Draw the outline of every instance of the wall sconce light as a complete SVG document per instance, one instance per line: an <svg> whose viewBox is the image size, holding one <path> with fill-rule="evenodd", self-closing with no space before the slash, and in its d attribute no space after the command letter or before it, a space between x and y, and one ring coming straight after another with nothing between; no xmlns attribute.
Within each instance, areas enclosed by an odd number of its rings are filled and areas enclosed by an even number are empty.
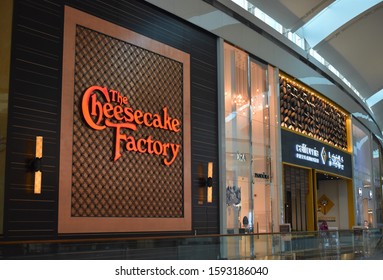
<svg viewBox="0 0 383 280"><path fill-rule="evenodd" d="M206 182L207 190L207 201L208 203L212 203L213 199L213 189L212 185L213 167L213 162L209 162L208 165L208 177Z"/></svg>
<svg viewBox="0 0 383 280"><path fill-rule="evenodd" d="M42 167L41 169L42 161L42 155L43 141L43 137L41 136L36 136L36 142L35 157L32 161L31 164L31 168L34 173L35 171L34 186L34 194L41 194L42 174Z"/></svg>

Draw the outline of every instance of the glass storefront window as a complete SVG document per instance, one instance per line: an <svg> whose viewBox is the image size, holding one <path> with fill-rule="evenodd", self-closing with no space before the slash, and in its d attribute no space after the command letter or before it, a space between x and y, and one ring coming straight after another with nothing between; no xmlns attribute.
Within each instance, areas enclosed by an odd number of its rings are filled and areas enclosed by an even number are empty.
<svg viewBox="0 0 383 280"><path fill-rule="evenodd" d="M5 0L0 2L0 26L2 27L0 30L0 62L1 60L0 69L0 234L4 233L3 232L4 200L4 193L5 183L4 179L5 175L6 141L7 124L8 112L9 80L10 62L11 38L12 16L12 12L13 0Z"/></svg>
<svg viewBox="0 0 383 280"><path fill-rule="evenodd" d="M271 231L270 227L272 222L270 204L271 199L270 180L267 176L269 176L271 171L270 130L269 120L270 122L269 106L267 76L267 70L264 66L253 61L250 61L250 75L251 81L250 85L251 101L251 145L252 161L251 161L253 181L252 182L253 195L254 227L256 232L264 233Z"/></svg>
<svg viewBox="0 0 383 280"><path fill-rule="evenodd" d="M243 230L253 228L252 209L252 191L251 186L252 182L251 173L251 152L250 133L251 129L250 122L250 100L248 84L248 58L247 54L226 44L225 46L225 120L226 150L226 208L227 233L238 233Z"/></svg>
<svg viewBox="0 0 383 280"><path fill-rule="evenodd" d="M354 170L354 191L355 219L356 225L361 226L365 225L365 221L372 224L374 219L372 211L374 202L371 198L371 195L373 191L372 182L372 162L371 137L367 130L365 129L354 120L352 133L353 137Z"/></svg>
<svg viewBox="0 0 383 280"><path fill-rule="evenodd" d="M375 220L377 227L382 227L383 225L383 220L382 189L381 170L382 153L381 148L379 144L375 139L373 142L373 181L371 193L371 199L375 201L374 202L375 209L372 209L374 214L375 212L376 214Z"/></svg>
<svg viewBox="0 0 383 280"><path fill-rule="evenodd" d="M225 140L226 170L225 174L226 180L226 210L224 214L226 221L226 233L271 232L272 219L271 206L270 167L271 162L270 137L269 90L267 72L267 67L250 58L248 54L226 43L224 49L225 110Z"/></svg>

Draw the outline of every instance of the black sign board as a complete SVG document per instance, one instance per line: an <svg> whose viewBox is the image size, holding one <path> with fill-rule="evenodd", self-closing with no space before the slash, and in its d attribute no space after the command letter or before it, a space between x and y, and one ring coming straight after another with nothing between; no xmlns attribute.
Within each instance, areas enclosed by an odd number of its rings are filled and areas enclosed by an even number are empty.
<svg viewBox="0 0 383 280"><path fill-rule="evenodd" d="M302 166L313 168L346 177L352 178L352 174L351 155L348 153L336 148L310 138L287 131L282 129L281 133L282 145L282 160L285 162Z"/></svg>

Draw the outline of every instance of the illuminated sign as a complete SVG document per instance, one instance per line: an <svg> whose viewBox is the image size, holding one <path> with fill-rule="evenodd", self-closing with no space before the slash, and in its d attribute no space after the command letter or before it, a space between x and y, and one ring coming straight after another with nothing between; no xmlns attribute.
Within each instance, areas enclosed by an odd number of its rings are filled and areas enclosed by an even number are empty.
<svg viewBox="0 0 383 280"><path fill-rule="evenodd" d="M191 155L190 54L122 27L66 6L65 10L63 52L60 137L60 165L59 188L58 225L57 229L59 233L125 232L141 232L188 231L192 230Z"/></svg>
<svg viewBox="0 0 383 280"><path fill-rule="evenodd" d="M345 166L344 165L344 157L338 154L333 153L329 152L328 153L328 165L331 167L338 168L336 169L344 170Z"/></svg>
<svg viewBox="0 0 383 280"><path fill-rule="evenodd" d="M284 162L300 165L317 169L330 172L351 178L351 155L321 142L282 129L282 154Z"/></svg>
<svg viewBox="0 0 383 280"><path fill-rule="evenodd" d="M298 159L329 166L340 170L344 170L345 166L344 165L344 157L339 154L331 152L327 152L324 146L321 147L321 151L320 153L316 146L310 148L306 143L302 143L295 146L296 154L296 158Z"/></svg>
<svg viewBox="0 0 383 280"><path fill-rule="evenodd" d="M308 144L303 143L301 144L297 144L295 147L297 153L296 154L296 158L300 159L317 163L319 163L319 151L315 149L317 148L315 147L311 148L306 145Z"/></svg>
<svg viewBox="0 0 383 280"><path fill-rule="evenodd" d="M172 143L164 143L159 140L153 139L150 134L145 138L135 139L133 136L122 133L123 128L133 131L136 131L140 125L166 130L177 133L181 131L181 121L170 116L167 107L163 107L161 113L144 112L132 109L129 105L127 97L115 90L104 87L96 86L91 86L85 92L82 99L82 113L85 120L88 125L95 130L103 130L107 128L114 129L115 134L114 153L114 161L118 160L121 156L121 142L123 142L126 150L132 152L145 153L152 154L163 157L163 163L167 166L171 165L176 158L180 150L180 144Z"/></svg>

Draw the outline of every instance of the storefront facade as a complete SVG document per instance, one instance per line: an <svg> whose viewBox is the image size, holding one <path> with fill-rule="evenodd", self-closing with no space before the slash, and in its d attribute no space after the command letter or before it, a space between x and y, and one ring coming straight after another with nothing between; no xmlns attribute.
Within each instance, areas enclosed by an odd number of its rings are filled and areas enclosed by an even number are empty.
<svg viewBox="0 0 383 280"><path fill-rule="evenodd" d="M0 204L4 214L3 238L8 239L49 239L68 236L121 235L127 236L219 233L218 182L217 68L216 37L168 14L147 3L140 1L126 1L115 6L91 1L63 1L48 4L43 1L13 1L14 12L12 50L10 71L8 116L7 135L5 174L4 201ZM207 196L208 182L213 198L208 202ZM204 190L200 198L200 187Z"/></svg>
<svg viewBox="0 0 383 280"><path fill-rule="evenodd" d="M382 210L382 152L381 147L378 142L364 126L357 121L353 121L353 141L354 145L353 149L354 181L354 198L353 196L355 207L355 225L358 226L381 227L382 223Z"/></svg>
<svg viewBox="0 0 383 280"><path fill-rule="evenodd" d="M350 134L350 116L338 106L312 90L305 85L281 73L280 78L280 93L281 133L284 186L283 196L284 200L284 222L290 224L292 229L298 231L317 230L319 222L326 221L330 227L340 229L349 229L354 225L352 193L352 168Z"/></svg>
<svg viewBox="0 0 383 280"><path fill-rule="evenodd" d="M267 233L278 232L281 224L289 224L294 231L318 231L318 223L324 220L334 229L349 229L367 222L374 227L383 225L382 200L382 146L367 128L322 93L307 86L293 77L295 69L284 68L284 72L266 56L241 47L241 42L221 37L144 1L126 1L113 5L101 2L63 0L56 4L13 0L14 18L11 24L12 10L8 8L8 24L13 26L9 67L10 77L2 83L1 102L0 171L4 173L0 182L0 233L4 239L50 239L71 237L118 236L138 236ZM249 245L240 243L225 249L227 253L244 248ZM42 140L42 151L36 153L36 139ZM36 187L36 178L41 179L41 185ZM286 62L294 57L288 53Z"/></svg>
<svg viewBox="0 0 383 280"><path fill-rule="evenodd" d="M279 149L278 131L279 133L278 121L274 113L277 106L277 100L275 92L275 69L253 58L246 52L224 42L224 120L222 120L225 137L223 148L224 162L224 180L225 184L221 184L222 196L225 207L223 209L223 233L233 234L243 232L264 233L273 231L274 223L279 214L278 207L278 176L277 153Z"/></svg>

